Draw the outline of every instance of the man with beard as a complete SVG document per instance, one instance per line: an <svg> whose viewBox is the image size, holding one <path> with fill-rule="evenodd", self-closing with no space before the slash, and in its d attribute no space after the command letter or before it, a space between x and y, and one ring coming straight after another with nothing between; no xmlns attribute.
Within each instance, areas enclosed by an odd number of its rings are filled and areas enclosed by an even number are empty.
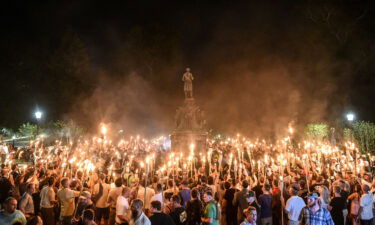
<svg viewBox="0 0 375 225"><path fill-rule="evenodd" d="M21 223L22 224L26 224L26 219L22 212L18 210L16 210L17 206L17 201L16 199L12 197L8 197L4 202L4 210L0 212L0 224L3 225L11 225L17 222Z"/></svg>
<svg viewBox="0 0 375 225"><path fill-rule="evenodd" d="M134 199L136 200L133 200L130 207L131 209L131 219L129 224L132 225L151 225L151 223L148 217L144 214L143 209L143 204L142 200L138 199Z"/></svg>
<svg viewBox="0 0 375 225"><path fill-rule="evenodd" d="M318 198L319 200L319 196L317 193L313 192L308 195L307 203L307 207L303 208L302 213L302 224L315 225L334 225L330 212L326 209L320 206L319 203Z"/></svg>

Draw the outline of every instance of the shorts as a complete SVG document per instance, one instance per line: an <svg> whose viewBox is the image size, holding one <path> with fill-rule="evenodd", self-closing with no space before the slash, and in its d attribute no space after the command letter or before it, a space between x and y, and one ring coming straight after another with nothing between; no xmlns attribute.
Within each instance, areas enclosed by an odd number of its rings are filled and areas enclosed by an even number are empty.
<svg viewBox="0 0 375 225"><path fill-rule="evenodd" d="M96 216L95 214L96 221L100 221L102 217L105 220L109 219L110 209L111 208L107 207L105 208L96 208Z"/></svg>

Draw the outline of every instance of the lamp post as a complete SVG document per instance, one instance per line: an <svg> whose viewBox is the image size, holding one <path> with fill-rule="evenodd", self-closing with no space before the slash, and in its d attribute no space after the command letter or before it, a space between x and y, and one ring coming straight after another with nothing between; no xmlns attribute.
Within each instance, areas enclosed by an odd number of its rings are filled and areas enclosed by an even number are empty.
<svg viewBox="0 0 375 225"><path fill-rule="evenodd" d="M355 117L354 113L350 112L346 114L346 117L349 123L349 125L352 129L350 133L350 140L352 144L353 142L353 126L352 126L354 119L355 121ZM356 175L357 167L357 153L355 148L353 148L354 158L354 164L355 168L354 172Z"/></svg>
<svg viewBox="0 0 375 225"><path fill-rule="evenodd" d="M41 111L37 110L34 114L37 121L37 125L36 134L37 136L39 133L39 124L41 119L43 115L43 113Z"/></svg>

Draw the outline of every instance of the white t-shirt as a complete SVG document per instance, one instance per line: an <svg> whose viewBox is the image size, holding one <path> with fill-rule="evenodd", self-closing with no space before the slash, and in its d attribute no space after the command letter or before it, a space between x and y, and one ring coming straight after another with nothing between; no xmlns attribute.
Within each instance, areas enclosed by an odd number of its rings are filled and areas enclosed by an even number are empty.
<svg viewBox="0 0 375 225"><path fill-rule="evenodd" d="M288 211L288 216L289 220L295 221L299 221L299 217L302 209L306 206L305 203L301 197L295 196L293 196L289 198L286 203L285 210Z"/></svg>
<svg viewBox="0 0 375 225"><path fill-rule="evenodd" d="M372 209L373 205L373 195L369 193L367 194L363 194L360 199L360 205L363 209L360 214L360 218L364 220L368 220L373 218L373 213Z"/></svg>
<svg viewBox="0 0 375 225"><path fill-rule="evenodd" d="M122 215L124 216L128 213L130 208L129 206L128 199L122 196L120 196L117 198L116 209L116 216L115 221L116 219L116 223L122 223L122 222L118 216L118 215Z"/></svg>

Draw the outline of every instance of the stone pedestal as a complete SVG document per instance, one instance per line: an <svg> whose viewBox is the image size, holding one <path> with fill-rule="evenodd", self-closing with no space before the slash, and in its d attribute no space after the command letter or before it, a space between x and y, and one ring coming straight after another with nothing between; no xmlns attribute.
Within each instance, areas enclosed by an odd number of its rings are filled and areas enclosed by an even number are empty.
<svg viewBox="0 0 375 225"><path fill-rule="evenodd" d="M193 144L195 145L195 151L197 152L206 150L207 138L207 132L205 128L206 124L206 120L204 118L204 112L196 104L194 98L186 98L183 106L179 107L176 111L175 120L175 127L172 133L171 138L172 150L179 152L190 152L190 145Z"/></svg>

